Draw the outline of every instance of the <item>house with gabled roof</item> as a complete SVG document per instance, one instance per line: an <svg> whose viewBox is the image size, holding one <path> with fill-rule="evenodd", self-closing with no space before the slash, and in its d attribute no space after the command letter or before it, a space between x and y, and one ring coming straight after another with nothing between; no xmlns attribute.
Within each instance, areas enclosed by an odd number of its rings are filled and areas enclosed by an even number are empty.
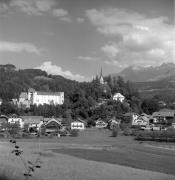
<svg viewBox="0 0 175 180"><path fill-rule="evenodd" d="M175 118L175 114L174 110L170 110L164 109L166 110L162 110L158 112L155 112L151 115L156 119L156 123L161 124L165 124L169 125L173 123L172 122Z"/></svg>
<svg viewBox="0 0 175 180"><path fill-rule="evenodd" d="M29 132L34 131L39 131L41 127L41 126L43 123L43 116L21 116L22 120L23 118L24 124L24 125L28 125L28 130Z"/></svg>
<svg viewBox="0 0 175 180"><path fill-rule="evenodd" d="M125 95L124 97L121 93L115 93L112 98L113 98L114 101L118 101L122 103L125 99Z"/></svg>
<svg viewBox="0 0 175 180"><path fill-rule="evenodd" d="M49 134L52 133L59 131L61 129L62 129L63 126L62 125L60 121L54 118L51 118L45 125L45 132Z"/></svg>

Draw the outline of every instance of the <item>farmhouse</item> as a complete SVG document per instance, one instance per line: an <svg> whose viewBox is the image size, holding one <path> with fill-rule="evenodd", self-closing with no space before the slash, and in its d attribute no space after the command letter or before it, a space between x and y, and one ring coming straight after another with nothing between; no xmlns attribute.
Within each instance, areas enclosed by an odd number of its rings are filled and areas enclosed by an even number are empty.
<svg viewBox="0 0 175 180"><path fill-rule="evenodd" d="M149 118L146 116L140 115L142 116L139 116L135 119L132 120L132 126L148 126L149 124Z"/></svg>
<svg viewBox="0 0 175 180"><path fill-rule="evenodd" d="M47 92L35 91L35 90L31 88L27 91L29 92L21 92L20 96L19 97L19 103L23 105L29 106L30 105L36 104L37 106L40 105L48 104L53 105L62 105L64 102L64 92Z"/></svg>
<svg viewBox="0 0 175 180"><path fill-rule="evenodd" d="M29 126L28 127L28 131L30 132L34 132L39 131L41 126L43 123L43 116L21 116L22 120L23 118L24 124L25 125Z"/></svg>
<svg viewBox="0 0 175 180"><path fill-rule="evenodd" d="M85 128L85 122L83 120L79 119L78 120L71 122L71 129L84 130Z"/></svg>
<svg viewBox="0 0 175 180"><path fill-rule="evenodd" d="M45 124L45 132L49 134L52 133L56 132L62 128L62 125L60 121L56 119L52 118Z"/></svg>
<svg viewBox="0 0 175 180"><path fill-rule="evenodd" d="M20 128L24 128L24 122L22 118L17 116L17 115L14 114L8 118L8 122L9 124L13 124L18 123L19 124Z"/></svg>
<svg viewBox="0 0 175 180"><path fill-rule="evenodd" d="M174 112L170 110L171 111L163 111L155 112L152 114L153 118L155 118L156 119L158 124L164 124L171 125L174 118Z"/></svg>
<svg viewBox="0 0 175 180"><path fill-rule="evenodd" d="M122 103L124 101L125 97L120 93L115 93L113 96L113 100L116 101L118 101Z"/></svg>

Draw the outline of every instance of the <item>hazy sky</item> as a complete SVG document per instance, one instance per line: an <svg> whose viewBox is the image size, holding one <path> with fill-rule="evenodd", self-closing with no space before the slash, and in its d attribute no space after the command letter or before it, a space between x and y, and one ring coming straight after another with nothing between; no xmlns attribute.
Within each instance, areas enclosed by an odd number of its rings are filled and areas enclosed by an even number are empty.
<svg viewBox="0 0 175 180"><path fill-rule="evenodd" d="M44 70L51 74L59 74L71 79L82 81L89 79L99 73L102 66L104 74L115 73L130 65L137 66L155 66L165 62L175 62L175 48L174 35L175 31L174 22L174 0L0 0L0 64L12 63L19 68L39 68Z"/></svg>

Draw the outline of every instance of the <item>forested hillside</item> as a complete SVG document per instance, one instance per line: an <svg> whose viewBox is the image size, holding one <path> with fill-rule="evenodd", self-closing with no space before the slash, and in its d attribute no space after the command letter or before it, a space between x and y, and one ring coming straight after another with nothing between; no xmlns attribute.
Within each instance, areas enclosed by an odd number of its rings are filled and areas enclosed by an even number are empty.
<svg viewBox="0 0 175 180"><path fill-rule="evenodd" d="M0 98L4 101L0 108L1 114L10 114L15 113L20 115L24 114L35 115L41 115L47 117L55 116L59 117L60 116L71 119L75 119L79 117L85 119L89 119L94 120L100 118L104 119L108 119L114 116L119 117L123 114L131 111L140 113L144 111L150 114L158 109L158 106L154 99L147 99L147 101L142 100L137 90L131 82L125 82L122 77L117 77L119 78L109 76L105 78L106 84L104 85L100 84L98 77L90 82L79 82L70 80L65 78L61 76L49 75L44 71L37 69L29 69L17 70L15 66L11 64L5 65L0 65ZM19 98L19 94L23 91L27 91L29 88L33 88L38 91L43 91L52 92L63 91L65 95L65 100L63 106L54 106L50 105L38 106L33 105L30 109L20 109L11 103L12 98ZM113 101L111 97L118 92L119 92L125 96L125 100L124 103L117 102Z"/></svg>

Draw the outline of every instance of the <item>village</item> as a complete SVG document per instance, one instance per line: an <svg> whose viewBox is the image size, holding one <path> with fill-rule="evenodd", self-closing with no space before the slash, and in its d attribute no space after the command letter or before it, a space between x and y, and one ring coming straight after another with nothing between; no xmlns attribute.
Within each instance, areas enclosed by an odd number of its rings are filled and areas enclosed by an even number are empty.
<svg viewBox="0 0 175 180"><path fill-rule="evenodd" d="M85 130L88 128L93 128L100 129L104 128L109 130L118 132L127 130L131 131L136 129L140 131L166 131L169 129L175 129L175 110L166 108L165 102L159 100L160 110L149 115L145 113L140 114L132 111L120 115L120 119L118 116L114 116L103 119L99 118L94 121L90 119L82 119L80 116L70 120L62 116L58 117L51 116L49 117L29 115L22 115L22 116L15 114L6 115L0 114L0 129L1 137L6 137L7 135L8 129L12 129L16 124L17 128L16 136L24 137L27 133L29 137L31 135L57 136L55 137L66 136L70 136L72 131L79 131ZM37 106L35 107L46 105L56 106L60 106L64 104L64 92L45 92L37 91L33 88L29 88L27 92L21 92L19 98L20 99L12 99L11 103L19 108L29 108L33 105ZM130 106L127 101L125 96L120 93L121 92L116 92L107 99L104 97L99 99L91 108L96 109L108 103L109 100L115 103L124 104L129 107ZM106 92L107 94L108 84L104 79L101 68L100 76L98 78L99 84L105 96ZM2 99L0 105L0 107L2 103Z"/></svg>
<svg viewBox="0 0 175 180"><path fill-rule="evenodd" d="M0 120L1 138L4 134L6 125L13 125L18 124L21 132L26 132L33 135L37 135L38 133L46 136L50 136L53 135L58 137L70 135L70 131L73 130L85 130L88 128L93 128L100 129L104 128L107 129L112 130L116 128L116 126L119 130L121 125L122 127L123 120L121 119L117 119L116 117L112 117L112 118L105 121L101 119L97 119L94 123L93 125L88 125L87 121L84 120L79 118L73 121L68 124L66 120L67 119L61 118L63 117L58 118L54 117L46 118L42 116L17 116L16 114L12 114L10 117L3 115L0 116ZM175 129L175 111L168 109L164 108L157 112L155 112L151 115L145 114L146 113L139 114L132 112L130 112L123 114L123 119L128 122L127 125L128 128L133 129L137 128L143 131L165 131L170 128L171 128ZM118 93L119 97L122 95ZM44 133L43 131L44 128Z"/></svg>

